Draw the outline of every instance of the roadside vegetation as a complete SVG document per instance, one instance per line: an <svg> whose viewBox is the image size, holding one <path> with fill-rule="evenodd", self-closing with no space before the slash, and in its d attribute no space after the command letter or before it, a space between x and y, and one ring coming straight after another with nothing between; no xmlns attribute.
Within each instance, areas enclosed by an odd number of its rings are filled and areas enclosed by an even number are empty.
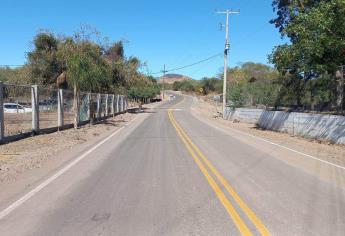
<svg viewBox="0 0 345 236"><path fill-rule="evenodd" d="M269 62L275 67L250 62L228 69L228 99L233 107L254 106L259 105L272 108L284 107L296 110L337 112L344 115L345 107L345 88L344 84L345 56L345 0L330 0L326 1L312 0L287 1L283 0L273 0L273 8L277 15L271 22L279 31L282 37L287 39L287 43L275 47L269 57ZM174 90L191 91L206 94L213 94L222 93L222 81L223 75L219 74L216 78L205 78L200 81L187 81L174 84Z"/></svg>
<svg viewBox="0 0 345 236"><path fill-rule="evenodd" d="M27 63L23 66L16 68L0 68L0 81L16 84L35 84L53 88L67 88L73 90L76 94L80 91L99 93L108 93L123 94L132 98L141 99L152 98L159 94L160 89L156 82L156 80L139 72L143 64L137 57L125 57L124 46L122 41L110 43L106 38L102 38L98 32L88 27L83 27L80 31L70 36L58 36L51 32L45 31L41 31L34 37L32 45L32 50L27 53Z"/></svg>

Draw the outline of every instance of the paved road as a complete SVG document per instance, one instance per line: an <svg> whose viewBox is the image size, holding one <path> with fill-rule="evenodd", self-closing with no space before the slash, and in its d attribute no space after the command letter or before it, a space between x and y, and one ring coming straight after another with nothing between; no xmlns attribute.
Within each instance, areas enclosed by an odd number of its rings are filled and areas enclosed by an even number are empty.
<svg viewBox="0 0 345 236"><path fill-rule="evenodd" d="M345 183L344 170L310 159L305 158L297 154L222 128L214 124L210 125L192 115L190 109L194 99L190 97L178 97L174 100L139 116L131 125L117 133L86 155L74 156L78 162L73 163L67 171L50 181L39 191L35 191L29 196L14 204L6 213L0 209L0 235L205 235L345 235Z"/></svg>

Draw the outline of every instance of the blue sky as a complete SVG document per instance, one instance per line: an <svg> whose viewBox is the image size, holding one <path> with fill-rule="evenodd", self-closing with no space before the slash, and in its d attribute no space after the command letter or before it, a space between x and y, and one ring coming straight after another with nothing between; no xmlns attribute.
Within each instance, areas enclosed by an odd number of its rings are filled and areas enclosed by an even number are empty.
<svg viewBox="0 0 345 236"><path fill-rule="evenodd" d="M32 47L32 39L39 29L47 29L57 34L71 34L79 29L81 25L90 25L96 28L105 36L113 41L124 39L130 41L125 45L127 56L135 55L148 64L148 71L153 72L160 71L165 63L170 69L198 61L223 51L225 39L225 32L219 30L219 23L225 23L225 15L218 15L214 13L216 9L221 10L229 8L241 10L241 14L231 16L230 23L231 50L229 60L230 67L242 62L250 61L267 63L267 56L272 50L274 46L282 43L279 33L268 21L274 17L271 4L273 0L234 0L230 1L220 0L176 0L172 1L146 0L124 1L110 0L68 0L53 1L39 0L0 0L0 65L17 64L23 64L26 60L26 54ZM205 76L213 76L219 73L223 65L223 59L221 56L210 61L177 72L199 79Z"/></svg>

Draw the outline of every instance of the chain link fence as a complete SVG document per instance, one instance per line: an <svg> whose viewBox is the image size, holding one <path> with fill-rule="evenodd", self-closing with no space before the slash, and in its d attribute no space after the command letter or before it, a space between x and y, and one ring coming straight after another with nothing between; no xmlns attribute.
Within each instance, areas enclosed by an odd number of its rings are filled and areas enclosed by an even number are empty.
<svg viewBox="0 0 345 236"><path fill-rule="evenodd" d="M65 90L63 92L63 121L65 125L72 124L73 124L74 120L73 104L74 96L73 91Z"/></svg>
<svg viewBox="0 0 345 236"><path fill-rule="evenodd" d="M78 125L106 118L112 115L126 111L127 98L123 95L103 94L90 93L80 92L77 99L79 106L78 112L74 106L76 102L73 91L67 90L61 90L39 86L24 86L4 83L0 81L0 143L9 141L33 134L44 132L48 132L69 127L74 124L75 114L79 115Z"/></svg>
<svg viewBox="0 0 345 236"><path fill-rule="evenodd" d="M53 89L41 88L39 86L38 91L39 103L38 101L39 109L39 119L40 129L44 129L56 127L58 126L57 116L58 118L58 91L57 89Z"/></svg>
<svg viewBox="0 0 345 236"><path fill-rule="evenodd" d="M79 118L81 122L84 122L89 120L89 109L90 101L89 103L90 98L90 94L86 93L80 93L79 98L80 105L79 114Z"/></svg>

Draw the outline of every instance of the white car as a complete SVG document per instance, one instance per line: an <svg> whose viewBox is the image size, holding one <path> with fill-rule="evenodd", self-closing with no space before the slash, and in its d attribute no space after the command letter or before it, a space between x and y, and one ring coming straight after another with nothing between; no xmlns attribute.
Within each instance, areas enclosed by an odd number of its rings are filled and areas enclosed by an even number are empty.
<svg viewBox="0 0 345 236"><path fill-rule="evenodd" d="M4 113L30 113L32 112L32 108L22 106L22 105L15 103L4 103L3 106L4 109Z"/></svg>

